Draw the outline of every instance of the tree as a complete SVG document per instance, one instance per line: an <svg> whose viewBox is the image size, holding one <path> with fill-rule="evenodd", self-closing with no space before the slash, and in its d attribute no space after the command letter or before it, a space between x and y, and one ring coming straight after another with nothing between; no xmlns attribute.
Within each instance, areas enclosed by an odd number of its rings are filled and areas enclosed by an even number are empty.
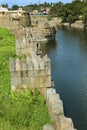
<svg viewBox="0 0 87 130"><path fill-rule="evenodd" d="M74 22L79 19L79 16L82 15L82 8L84 7L84 3L80 1L75 1L69 4L65 4L63 7L63 11L62 20L64 22L69 22L70 24Z"/></svg>
<svg viewBox="0 0 87 130"><path fill-rule="evenodd" d="M62 15L62 11L63 13L62 8L63 10L62 6L63 8L63 3L59 2L58 3L52 4L52 6L50 10L50 15L57 16L61 17Z"/></svg>
<svg viewBox="0 0 87 130"><path fill-rule="evenodd" d="M12 6L12 10L18 10L19 6L15 4L15 5Z"/></svg>
<svg viewBox="0 0 87 130"><path fill-rule="evenodd" d="M84 7L83 10L83 16L82 14L83 18L83 22L86 27L87 25L87 7Z"/></svg>
<svg viewBox="0 0 87 130"><path fill-rule="evenodd" d="M2 7L8 8L8 4L6 3L7 4L2 4Z"/></svg>

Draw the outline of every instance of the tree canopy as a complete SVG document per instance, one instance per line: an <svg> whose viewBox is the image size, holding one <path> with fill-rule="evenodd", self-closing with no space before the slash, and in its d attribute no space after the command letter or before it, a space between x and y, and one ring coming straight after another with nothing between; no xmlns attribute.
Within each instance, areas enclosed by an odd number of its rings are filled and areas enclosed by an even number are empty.
<svg viewBox="0 0 87 130"><path fill-rule="evenodd" d="M73 3L64 4L60 2L59 3L55 3L51 9L50 11L50 15L57 16L62 18L62 22L69 22L70 24L74 22L80 18L81 15L83 19L84 24L85 23L87 22L87 4L83 1L77 0L75 1L71 2Z"/></svg>

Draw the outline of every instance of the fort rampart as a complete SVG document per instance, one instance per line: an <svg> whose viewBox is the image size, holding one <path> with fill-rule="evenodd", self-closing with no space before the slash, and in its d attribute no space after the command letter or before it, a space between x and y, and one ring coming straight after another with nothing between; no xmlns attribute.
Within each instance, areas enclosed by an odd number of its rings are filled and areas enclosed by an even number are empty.
<svg viewBox="0 0 87 130"><path fill-rule="evenodd" d="M43 130L77 130L75 129L71 118L68 118L64 116L63 102L61 100L59 94L56 93L55 89L52 88L53 84L53 83L51 80L51 63L49 58L47 55L43 56L42 55L40 47L40 41L38 44L38 41L33 41L35 34L33 37L32 28L24 28L24 27L17 31L17 32L15 36L16 48L16 57L12 58L10 58L10 65L11 83L11 89L15 91L16 90L22 88L28 89L29 88L36 88L36 87L43 90L43 93L46 100L46 102L50 116L51 116L53 124L47 124L43 126ZM34 27L33 31L35 29Z"/></svg>
<svg viewBox="0 0 87 130"><path fill-rule="evenodd" d="M30 16L29 12L16 10L14 11L12 11L0 12L0 25L1 27L5 27L11 30L13 30L19 27L20 26L24 27L23 26L25 27L28 26L32 25L31 24Z"/></svg>

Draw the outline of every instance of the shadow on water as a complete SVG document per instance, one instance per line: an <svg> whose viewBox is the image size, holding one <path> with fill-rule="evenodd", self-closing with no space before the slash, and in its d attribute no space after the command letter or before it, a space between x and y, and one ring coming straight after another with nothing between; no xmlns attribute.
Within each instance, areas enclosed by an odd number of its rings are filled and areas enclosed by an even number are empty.
<svg viewBox="0 0 87 130"><path fill-rule="evenodd" d="M42 43L41 45L41 49L43 53L44 54L48 54L49 56L49 53L54 51L55 50L57 45L56 40L51 40L53 41L49 41L46 43Z"/></svg>
<svg viewBox="0 0 87 130"><path fill-rule="evenodd" d="M60 94L61 98L63 101L64 105L65 115L72 118L75 126L78 130L87 130L87 30L76 29L63 27L64 28L59 28L57 33L56 34L56 42L49 43L45 44L42 44L42 49L44 52L44 54L48 54L51 60L52 70L52 79L54 80L55 86L56 91Z"/></svg>

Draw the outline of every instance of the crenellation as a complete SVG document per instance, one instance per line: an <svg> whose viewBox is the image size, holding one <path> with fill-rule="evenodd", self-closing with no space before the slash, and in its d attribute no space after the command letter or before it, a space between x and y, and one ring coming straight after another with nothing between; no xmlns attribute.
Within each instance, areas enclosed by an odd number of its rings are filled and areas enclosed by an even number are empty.
<svg viewBox="0 0 87 130"><path fill-rule="evenodd" d="M16 71L21 71L22 67L21 69L21 63L18 57L17 59L16 57L15 64Z"/></svg>
<svg viewBox="0 0 87 130"><path fill-rule="evenodd" d="M45 91L44 95L46 99L46 103L48 107L49 113L52 119L55 130L77 130L73 128L75 127L74 126L71 118L68 118L64 116L64 114L63 103L60 99L59 93L58 95L55 90L53 88L49 88Z"/></svg>
<svg viewBox="0 0 87 130"><path fill-rule="evenodd" d="M42 61L41 57L38 57L35 53L31 52L30 51L30 55L22 58L21 59L17 58L13 60L15 62L10 62L11 65L12 63L11 67L12 69L10 70L11 72L11 84L12 86L16 85L14 86L19 86L19 84L20 82L20 86L23 86L24 85L28 87L51 87L51 72L50 67L46 65L47 61L46 63L45 60ZM19 82L18 83L18 79L14 85L13 79L14 81L14 76L16 81L16 78L21 78L19 80L21 81ZM45 57L44 59L47 59L47 60L49 59ZM12 72L11 70L13 70Z"/></svg>
<svg viewBox="0 0 87 130"><path fill-rule="evenodd" d="M26 58L21 58L21 62L20 60L21 64L21 67L22 71L26 71L27 70L26 65Z"/></svg>

